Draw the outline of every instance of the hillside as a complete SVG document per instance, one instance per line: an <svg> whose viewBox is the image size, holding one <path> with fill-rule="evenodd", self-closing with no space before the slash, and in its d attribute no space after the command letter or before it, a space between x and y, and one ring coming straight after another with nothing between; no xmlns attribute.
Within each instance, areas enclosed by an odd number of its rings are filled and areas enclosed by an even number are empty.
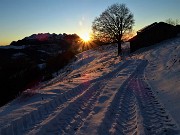
<svg viewBox="0 0 180 135"><path fill-rule="evenodd" d="M40 82L49 80L53 78L53 74L66 65L69 61L73 59L78 50L79 45L74 43L79 38L76 34L69 35L64 33L63 35L61 34L57 35L57 34L42 33L38 34L34 34L30 36L17 41L13 41L11 45L7 46L0 46L0 82L1 80L0 87L0 107L13 99L25 90L35 86Z"/></svg>
<svg viewBox="0 0 180 135"><path fill-rule="evenodd" d="M36 46L30 45L32 46L20 46L0 47L0 82L1 80L0 87L1 94L0 97L0 106L4 105L6 103L11 100L16 96L23 91L28 88L30 88L42 81L45 81L52 78L52 73L57 72L57 70L61 68L67 64L74 56L75 54L71 51L63 51L60 46L56 45L44 45L40 46L40 45Z"/></svg>
<svg viewBox="0 0 180 135"><path fill-rule="evenodd" d="M50 81L40 84L36 87L25 92L18 98L6 105L0 108L0 134L11 135L28 134L26 135L39 134L76 134L80 135L89 134L89 135L96 134L108 135L109 134L123 134L127 135L138 134L154 134L159 135L166 134L171 135L180 134L180 118L178 115L180 112L180 100L177 95L180 95L180 85L179 80L180 76L180 38L174 38L144 49L137 51L130 56L124 56L123 59L117 56L117 49L115 45L109 45L97 48L93 50L86 51L77 55L77 60L69 64L63 69L59 71L60 74Z"/></svg>
<svg viewBox="0 0 180 135"><path fill-rule="evenodd" d="M146 69L145 75L148 82L155 91L158 96L162 102L163 102L165 107L167 108L178 123L180 126L180 115L179 117L180 111L180 104L179 100L180 90L180 38L173 38L175 39L167 40L165 41L150 47L137 51L137 53L132 57L135 58L146 59L150 62L149 63Z"/></svg>

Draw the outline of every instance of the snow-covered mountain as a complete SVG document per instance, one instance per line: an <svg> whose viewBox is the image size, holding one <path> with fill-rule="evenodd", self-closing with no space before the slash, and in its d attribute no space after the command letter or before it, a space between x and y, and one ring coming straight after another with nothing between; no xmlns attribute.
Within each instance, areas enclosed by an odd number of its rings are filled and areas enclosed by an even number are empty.
<svg viewBox="0 0 180 135"><path fill-rule="evenodd" d="M142 49L134 53L129 56L117 57L117 49L115 45L109 45L90 50L77 55L77 60L71 63L63 69L59 71L60 74L50 81L28 90L15 100L0 108L0 134L7 135L18 135L25 134L29 135L36 134L48 134L46 135L64 134L91 135L126 134L130 135L135 134L153 134L158 135L167 134L169 135L180 134L180 118L178 115L180 112L180 100L177 95L180 95L180 85L179 81L180 75L180 38L177 37L160 43L150 47Z"/></svg>

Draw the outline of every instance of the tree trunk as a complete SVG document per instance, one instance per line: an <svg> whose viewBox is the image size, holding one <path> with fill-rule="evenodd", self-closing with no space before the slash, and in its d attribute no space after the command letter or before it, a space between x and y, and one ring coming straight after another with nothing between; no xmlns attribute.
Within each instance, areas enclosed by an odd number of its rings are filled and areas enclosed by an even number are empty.
<svg viewBox="0 0 180 135"><path fill-rule="evenodd" d="M121 47L121 41L118 41L118 57L120 55L122 50Z"/></svg>

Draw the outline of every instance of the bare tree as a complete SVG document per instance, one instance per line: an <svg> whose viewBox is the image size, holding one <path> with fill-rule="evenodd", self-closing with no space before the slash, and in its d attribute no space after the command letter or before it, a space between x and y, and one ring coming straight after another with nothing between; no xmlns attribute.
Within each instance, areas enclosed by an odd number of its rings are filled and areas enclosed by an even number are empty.
<svg viewBox="0 0 180 135"><path fill-rule="evenodd" d="M174 19L170 18L165 21L165 22L169 24L174 25L174 26L179 25L180 21L178 19L172 20Z"/></svg>
<svg viewBox="0 0 180 135"><path fill-rule="evenodd" d="M107 8L99 17L96 17L92 24L92 28L93 34L95 38L101 40L99 41L116 42L118 43L118 56L121 52L121 47L122 39L123 35L124 35L131 31L134 24L133 14L130 11L126 6L125 4L120 4L116 3Z"/></svg>

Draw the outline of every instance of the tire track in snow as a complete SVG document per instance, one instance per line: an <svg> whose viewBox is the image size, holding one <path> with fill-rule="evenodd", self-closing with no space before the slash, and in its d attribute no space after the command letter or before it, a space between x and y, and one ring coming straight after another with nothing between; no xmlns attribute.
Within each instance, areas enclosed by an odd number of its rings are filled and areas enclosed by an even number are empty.
<svg viewBox="0 0 180 135"><path fill-rule="evenodd" d="M137 71L134 72L134 73L130 75L130 76L122 85L119 89L114 98L106 113L104 118L98 130L98 134L108 135L109 134L133 134L131 135L136 134L137 131L136 130L138 126L137 124L138 112L136 100L134 93L132 91L129 86L131 81L133 77ZM143 65L141 64L139 64L137 68Z"/></svg>
<svg viewBox="0 0 180 135"><path fill-rule="evenodd" d="M173 135L178 134L180 133L175 123L171 117L166 111L155 96L151 89L149 88L147 84L144 80L143 77L143 73L145 68L147 64L147 61L142 61L142 62L138 67L137 71L128 78L121 87L114 98L111 105L105 115L105 117L100 125L98 130L98 134L109 135L109 134L113 135L117 134L118 135L137 135L141 134L152 135Z"/></svg>
<svg viewBox="0 0 180 135"><path fill-rule="evenodd" d="M146 134L153 135L171 135L180 134L179 130L177 126L170 115L168 113L163 106L158 100L158 99L150 88L142 78L143 77L138 77L137 79L132 82L136 84L133 90L136 96L137 95L138 95L137 98L138 103L140 107L140 111L143 118L143 124L145 131Z"/></svg>
<svg viewBox="0 0 180 135"><path fill-rule="evenodd" d="M41 133L46 134L46 132L48 132L47 134L55 134L53 133L62 134L67 134L76 132L78 129L82 124L88 115L89 115L93 108L95 103L99 97L100 93L102 92L105 85L114 77L118 74L118 72L125 68L129 65L133 63L135 61L126 61L126 62L119 66L118 68L102 77L96 79L88 82L86 83L92 85L84 90L79 90L83 93L76 94L78 95L74 97L66 93L66 97L73 97L67 103L63 104L59 107L58 106L54 113L52 111L49 116L48 118L46 115L45 119L41 120L41 122L36 124L33 130L33 128L29 129L26 133L27 134L36 134Z"/></svg>
<svg viewBox="0 0 180 135"><path fill-rule="evenodd" d="M112 101L105 114L105 116L98 128L98 134L107 135L111 134L124 135L134 135L138 134L157 135L173 135L179 133L175 124L170 116L159 102L155 95L144 80L143 75L144 69L147 65L147 61L139 60L131 60L124 63L111 72L99 78L86 82L67 92L45 103L34 111L29 114L22 116L22 118L12 122L8 127L0 131L1 134L7 135L14 134L12 135L27 134L70 134L76 134L78 130L81 134L81 129L88 117L88 116L92 115L92 110L94 109L95 105L101 96L100 96L104 89L105 85L109 83L113 79L117 77L123 70L125 74L130 75L127 80L123 83L115 95ZM126 71L123 69L128 69L135 66L136 64L137 68L133 68L132 72Z"/></svg>
<svg viewBox="0 0 180 135"><path fill-rule="evenodd" d="M58 110L63 107L65 103L69 104L71 102L85 91L94 83L98 81L102 81L105 79L109 79L115 75L119 70L123 69L130 63L132 63L132 61L128 61L124 63L123 62L118 65L116 69L109 73L103 76L93 80L85 82L70 90L62 94L55 97L51 100L47 100L46 102L42 102L41 105L31 112L30 112L23 114L21 118L18 118L12 121L7 124L3 125L0 129L0 133L3 134L17 134L28 133L33 129L38 127L36 126L46 121L47 121L47 119L52 117L57 111Z"/></svg>
<svg viewBox="0 0 180 135"><path fill-rule="evenodd" d="M86 120L81 127L75 134L78 135L82 135L87 134L91 135L92 134L98 134L97 129L101 123L102 120L104 115L107 110L108 107L111 103L119 88L123 83L129 76L130 75L136 70L138 64L139 66L140 62L135 60L134 61L130 63L123 69L117 73L116 77L115 77L110 81L108 83L103 89L103 91L99 97L98 101L97 101L91 114L91 115L88 116ZM119 84L118 81L121 81Z"/></svg>

